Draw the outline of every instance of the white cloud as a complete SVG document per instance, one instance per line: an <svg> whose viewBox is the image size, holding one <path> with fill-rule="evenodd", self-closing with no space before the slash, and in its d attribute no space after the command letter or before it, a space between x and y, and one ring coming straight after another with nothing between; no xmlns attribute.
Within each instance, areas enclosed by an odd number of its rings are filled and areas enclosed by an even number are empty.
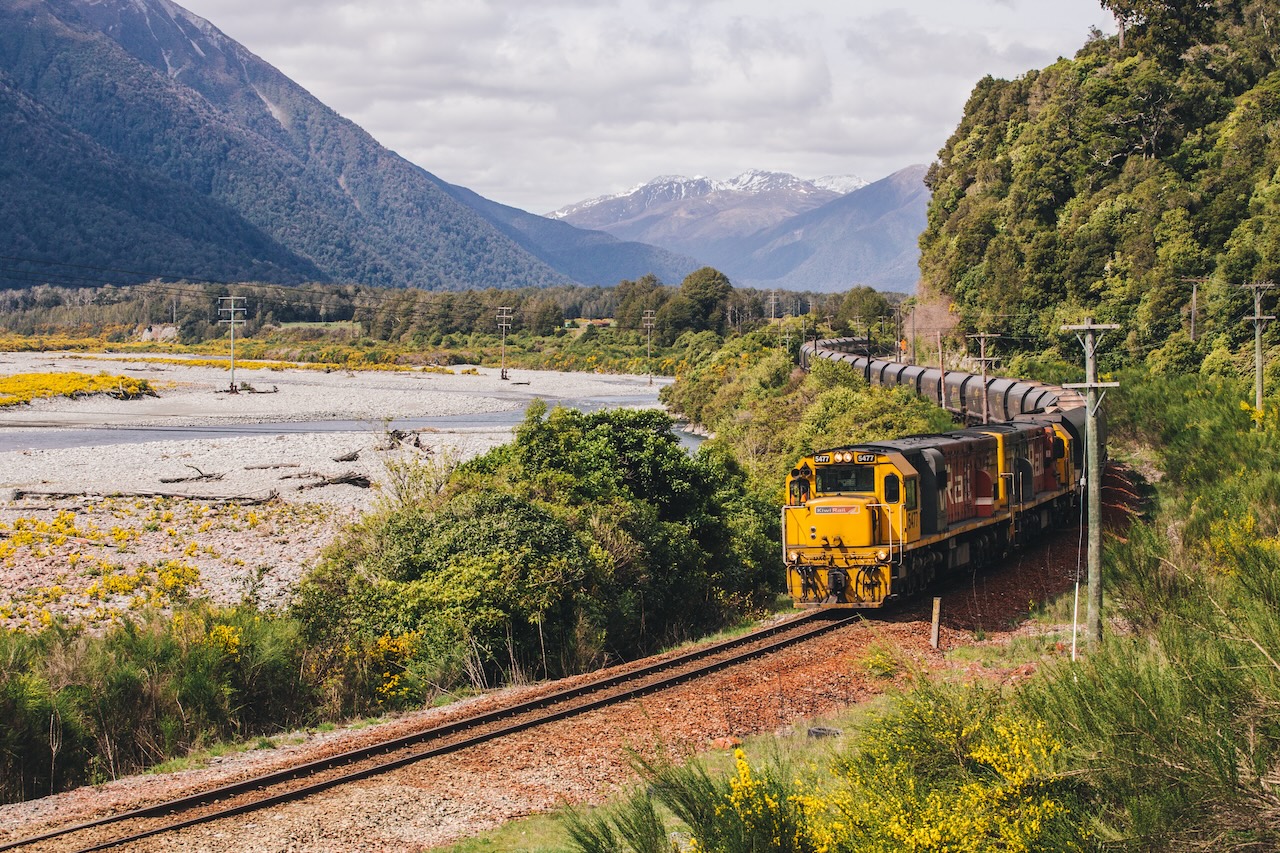
<svg viewBox="0 0 1280 853"><path fill-rule="evenodd" d="M188 0L185 4L399 153L438 175L495 200L537 212L634 185L658 174L679 173L729 177L748 168L784 170L808 177L851 172L873 180L911 163L931 161L954 127L973 84L986 73L1009 78L1072 53L1084 43L1090 26L1109 24L1096 0L909 0L892 12L869 0L795 0L786 8L760 0L401 0L368 4L350 0Z"/></svg>

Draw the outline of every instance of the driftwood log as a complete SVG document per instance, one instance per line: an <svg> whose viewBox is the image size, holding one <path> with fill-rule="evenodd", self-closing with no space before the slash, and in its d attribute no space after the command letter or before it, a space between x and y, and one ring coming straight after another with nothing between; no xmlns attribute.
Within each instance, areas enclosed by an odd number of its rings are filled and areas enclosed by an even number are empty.
<svg viewBox="0 0 1280 853"><path fill-rule="evenodd" d="M279 499L279 493L273 489L266 496L244 495L220 496L207 496L182 493L155 491L72 492L62 492L31 490L14 490L12 499L35 498L57 500L92 498L161 498L191 500L196 500L213 505L230 505L251 506L265 504Z"/></svg>
<svg viewBox="0 0 1280 853"><path fill-rule="evenodd" d="M335 476L327 477L312 483L306 483L296 487L298 491L328 486L344 484L356 486L362 488L370 488L372 484L368 477L353 471Z"/></svg>
<svg viewBox="0 0 1280 853"><path fill-rule="evenodd" d="M196 476L159 478L161 483L172 483L193 482L214 481L223 479L225 473L215 472L205 473L195 466L188 464L186 466L197 472Z"/></svg>

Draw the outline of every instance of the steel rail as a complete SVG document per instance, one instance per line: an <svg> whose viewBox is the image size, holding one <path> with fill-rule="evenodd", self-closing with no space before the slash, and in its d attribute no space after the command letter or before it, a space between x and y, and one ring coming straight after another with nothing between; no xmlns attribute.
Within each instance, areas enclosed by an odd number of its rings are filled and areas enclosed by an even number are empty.
<svg viewBox="0 0 1280 853"><path fill-rule="evenodd" d="M429 741L443 739L474 729L610 689L779 635L804 630L763 646L665 678L493 730L263 798L93 846L83 850L101 850L168 832L282 803L385 772L428 758L457 750L669 687L710 673L848 624L858 616L841 617L817 610L794 619L623 672L521 702L353 750L181 797L50 831L43 834L0 844L0 853L121 822L168 815L317 774Z"/></svg>

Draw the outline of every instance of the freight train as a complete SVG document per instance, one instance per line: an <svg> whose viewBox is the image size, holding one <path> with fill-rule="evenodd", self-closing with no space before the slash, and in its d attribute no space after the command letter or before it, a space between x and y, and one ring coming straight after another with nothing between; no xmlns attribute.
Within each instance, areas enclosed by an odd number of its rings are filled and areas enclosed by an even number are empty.
<svg viewBox="0 0 1280 853"><path fill-rule="evenodd" d="M884 360L856 352L865 344L850 338L806 343L800 355L804 367L817 358L845 361L877 385L904 385L938 402L966 422L985 421L952 432L819 450L799 460L786 479L786 505L782 508L783 552L790 593L797 606L874 608L917 592L947 573L976 569L1049 530L1070 523L1079 517L1079 483L1084 470L1085 404L1080 394L1060 387L1002 378L984 381L982 376Z"/></svg>

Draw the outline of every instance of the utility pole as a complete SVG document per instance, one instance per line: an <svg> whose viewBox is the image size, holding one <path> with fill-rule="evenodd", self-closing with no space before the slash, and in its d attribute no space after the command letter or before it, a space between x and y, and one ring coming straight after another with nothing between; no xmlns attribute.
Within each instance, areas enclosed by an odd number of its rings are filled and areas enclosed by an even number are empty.
<svg viewBox="0 0 1280 853"><path fill-rule="evenodd" d="M646 309L643 314L643 325L646 330L647 344L647 360L649 372L648 382L649 386L653 384L653 376L651 346L652 331L654 327L655 319L655 311L652 309Z"/></svg>
<svg viewBox="0 0 1280 853"><path fill-rule="evenodd" d="M967 338L979 340L980 354L979 360L981 367L981 376L983 391L983 424L990 423L989 397L988 390L988 364L997 360L986 356L986 343L988 339L1001 337L997 334L991 333L968 334Z"/></svg>
<svg viewBox="0 0 1280 853"><path fill-rule="evenodd" d="M500 379L505 380L509 379L507 369L505 365L505 340L507 332L511 326L511 314L512 308L509 306L503 306L498 309L497 320L501 335L501 354Z"/></svg>
<svg viewBox="0 0 1280 853"><path fill-rule="evenodd" d="M244 316L247 310L245 306L246 297L233 296L219 297L219 324L228 324L230 328L230 393L237 393L235 378L235 353L234 346L236 325L244 323Z"/></svg>
<svg viewBox="0 0 1280 853"><path fill-rule="evenodd" d="M1255 414L1257 425L1257 429L1262 430L1264 426L1263 411L1263 361L1262 334L1264 322L1275 319L1275 315L1262 315L1261 310L1261 301L1263 292L1276 286L1271 282L1256 282L1249 284L1241 285L1242 288L1249 288L1253 290L1254 307L1254 316L1244 318L1253 321L1255 328Z"/></svg>
<svg viewBox="0 0 1280 853"><path fill-rule="evenodd" d="M916 344L916 304L911 305L911 364L918 364L917 355Z"/></svg>
<svg viewBox="0 0 1280 853"><path fill-rule="evenodd" d="M864 352L866 363L865 362L864 379L868 385L870 384L871 372L870 364L871 360L871 341L872 319L868 318L866 321L866 336L864 340ZM852 318L855 330L864 320L859 313Z"/></svg>
<svg viewBox="0 0 1280 853"><path fill-rule="evenodd" d="M773 326L775 319L778 319L779 299L777 290L770 290L769 299L769 318L770 326ZM778 338L778 345L780 349L782 345L782 337L781 328L779 325Z"/></svg>
<svg viewBox="0 0 1280 853"><path fill-rule="evenodd" d="M1096 413L1102 401L1097 390L1110 388L1119 386L1116 382L1097 382L1096 352L1101 339L1096 333L1120 328L1115 324L1096 324L1089 317L1084 325L1063 326L1062 330L1075 332L1084 349L1085 357L1086 383L1066 384L1065 388L1083 388L1086 392L1086 470L1085 474L1088 534L1088 598L1086 628L1086 643L1096 649L1102 638L1101 537L1101 463ZM1076 621L1073 617L1073 656L1074 652L1074 625Z"/></svg>
<svg viewBox="0 0 1280 853"><path fill-rule="evenodd" d="M942 334L940 330L936 332L936 334L940 373L939 395L938 400L940 407L946 409L945 384L946 373L945 360L942 342Z"/></svg>
<svg viewBox="0 0 1280 853"><path fill-rule="evenodd" d="M902 339L902 309L900 305L895 305L893 309L895 322L895 337L894 341L895 363L901 363L903 354Z"/></svg>
<svg viewBox="0 0 1280 853"><path fill-rule="evenodd" d="M1195 343L1196 337L1196 328L1198 293L1198 285L1210 280L1202 277L1195 278L1189 277L1184 277L1179 280L1185 283L1191 283L1193 287L1191 306L1190 327L1190 340Z"/></svg>

